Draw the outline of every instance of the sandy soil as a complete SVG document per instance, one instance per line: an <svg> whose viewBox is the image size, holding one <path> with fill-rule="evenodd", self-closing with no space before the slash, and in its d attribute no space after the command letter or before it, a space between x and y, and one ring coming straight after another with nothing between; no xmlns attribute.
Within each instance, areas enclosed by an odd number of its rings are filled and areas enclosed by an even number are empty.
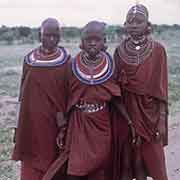
<svg viewBox="0 0 180 180"><path fill-rule="evenodd" d="M167 167L169 180L180 180L180 112L177 112L175 116L171 118L172 117L168 118L172 121L169 121L169 144L165 149L166 153Z"/></svg>

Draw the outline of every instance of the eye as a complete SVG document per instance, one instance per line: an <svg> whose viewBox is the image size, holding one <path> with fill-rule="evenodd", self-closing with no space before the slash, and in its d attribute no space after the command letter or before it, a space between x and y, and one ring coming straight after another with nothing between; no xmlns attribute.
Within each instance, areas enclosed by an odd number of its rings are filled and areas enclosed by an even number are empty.
<svg viewBox="0 0 180 180"><path fill-rule="evenodd" d="M44 34L44 37L48 38L52 37L55 38L59 38L59 35L55 34Z"/></svg>
<svg viewBox="0 0 180 180"><path fill-rule="evenodd" d="M85 38L86 41L90 41L92 39L90 38Z"/></svg>
<svg viewBox="0 0 180 180"><path fill-rule="evenodd" d="M140 17L138 18L137 19L137 24L141 24L145 22L145 19Z"/></svg>
<svg viewBox="0 0 180 180"><path fill-rule="evenodd" d="M85 38L86 43L87 42L91 42L94 41L98 42L104 39L97 36L91 36L93 37L89 37Z"/></svg>
<svg viewBox="0 0 180 180"><path fill-rule="evenodd" d="M99 41L103 40L101 39L103 38L97 37L95 38L94 39L94 40Z"/></svg>

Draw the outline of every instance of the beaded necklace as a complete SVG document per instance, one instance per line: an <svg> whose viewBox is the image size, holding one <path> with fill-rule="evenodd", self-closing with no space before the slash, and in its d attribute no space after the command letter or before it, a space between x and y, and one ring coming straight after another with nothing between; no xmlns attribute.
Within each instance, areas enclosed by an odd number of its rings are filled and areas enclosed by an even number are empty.
<svg viewBox="0 0 180 180"><path fill-rule="evenodd" d="M113 73L114 67L113 61L110 55L106 52L100 52L96 58L97 59L90 60L86 53L82 51L83 52L80 52L72 62L72 68L73 72L75 75L81 82L91 85L103 83L105 81L110 78Z"/></svg>
<svg viewBox="0 0 180 180"><path fill-rule="evenodd" d="M153 47L154 45L152 39L149 38L144 36L140 40L136 40L136 41L131 38L128 38L124 40L118 48L118 53L122 60L128 64L137 65L142 64L152 53Z"/></svg>
<svg viewBox="0 0 180 180"><path fill-rule="evenodd" d="M89 67L93 67L94 66L95 67L102 63L102 55L100 52L94 59L90 59L90 58L86 52L84 51L82 51L81 56L81 61L85 66Z"/></svg>
<svg viewBox="0 0 180 180"><path fill-rule="evenodd" d="M69 56L69 55L66 50L62 47L57 47L54 52L53 52L49 54L43 54L40 48L40 47L34 50L25 57L25 62L30 65L32 66L43 67L49 66L48 67L52 66L56 66L64 64L67 60Z"/></svg>

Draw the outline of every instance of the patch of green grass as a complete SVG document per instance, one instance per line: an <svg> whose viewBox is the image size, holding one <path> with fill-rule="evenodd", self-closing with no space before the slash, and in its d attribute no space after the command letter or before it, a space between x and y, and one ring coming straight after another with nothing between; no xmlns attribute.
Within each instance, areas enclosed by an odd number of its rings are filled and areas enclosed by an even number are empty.
<svg viewBox="0 0 180 180"><path fill-rule="evenodd" d="M9 160L11 155L12 143L12 130L8 129L1 129L0 132L0 162L2 161Z"/></svg>
<svg viewBox="0 0 180 180"><path fill-rule="evenodd" d="M0 180L17 180L18 179L16 175L16 173L11 163L7 164L5 164L0 166Z"/></svg>
<svg viewBox="0 0 180 180"><path fill-rule="evenodd" d="M16 174L15 164L14 162L9 159L11 159L12 147L13 146L12 139L12 130L10 129L2 129L1 127L0 132L0 180L17 180Z"/></svg>

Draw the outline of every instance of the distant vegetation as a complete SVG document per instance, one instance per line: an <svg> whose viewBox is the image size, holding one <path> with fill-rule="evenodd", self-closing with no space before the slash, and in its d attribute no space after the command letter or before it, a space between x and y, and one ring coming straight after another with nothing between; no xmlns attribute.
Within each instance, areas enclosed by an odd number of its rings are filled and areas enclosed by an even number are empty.
<svg viewBox="0 0 180 180"><path fill-rule="evenodd" d="M15 44L24 44L34 43L38 41L38 37L39 29L37 28L32 28L23 26L17 27L8 27L3 25L3 26L0 27L0 43L3 44L10 44L8 45ZM62 40L66 42L72 42L79 40L80 36L81 28L75 27L62 27ZM123 35L124 33L123 27L118 26L114 25L108 25L106 31L108 41L112 42L117 41L117 39ZM153 25L154 34L156 35L160 35L165 32L168 31L173 31L180 30L180 25L175 24L171 26L167 25Z"/></svg>

